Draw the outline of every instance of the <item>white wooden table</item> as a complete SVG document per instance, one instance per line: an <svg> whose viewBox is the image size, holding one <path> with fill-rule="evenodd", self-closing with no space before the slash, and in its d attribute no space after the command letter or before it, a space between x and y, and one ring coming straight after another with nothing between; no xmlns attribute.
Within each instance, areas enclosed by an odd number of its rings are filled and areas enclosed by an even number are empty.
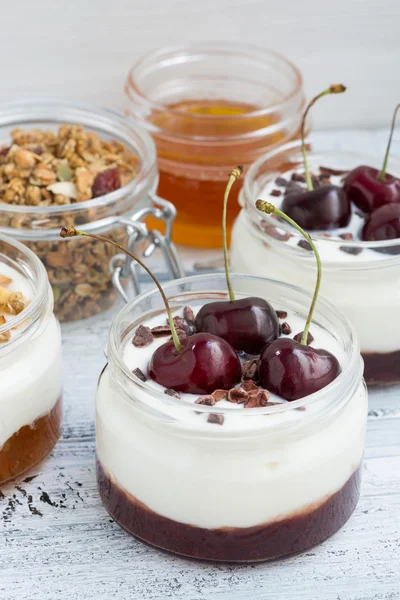
<svg viewBox="0 0 400 600"><path fill-rule="evenodd" d="M1 537L0 542L0 600L56 600L79 599L159 600L163 599L184 600L259 600L400 600L400 388L390 388L371 393L366 456L361 500L353 516L340 532L318 547L302 555L269 564L235 566L200 563L175 557L148 547L123 532L107 515L101 504L96 490L94 452L94 397L97 379L104 364L103 348L114 309L107 314L82 322L63 326L63 337L65 372L65 403L63 435L50 457L21 481L3 488L0 494ZM325 137L322 133L314 137L322 143L367 151L382 150L386 139L385 132L345 133ZM201 253L185 253L185 261L190 268L193 257L202 257ZM206 253L207 259L216 253Z"/></svg>

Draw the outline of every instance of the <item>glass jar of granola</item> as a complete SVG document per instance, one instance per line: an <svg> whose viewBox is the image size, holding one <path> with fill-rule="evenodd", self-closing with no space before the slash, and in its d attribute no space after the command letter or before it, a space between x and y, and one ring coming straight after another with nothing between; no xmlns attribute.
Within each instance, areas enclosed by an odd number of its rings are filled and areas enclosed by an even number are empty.
<svg viewBox="0 0 400 600"><path fill-rule="evenodd" d="M94 315L112 306L117 295L113 282L116 250L99 241L82 238L67 242L59 237L60 228L65 225L75 225L83 229L105 234L121 244L132 246L137 242L150 241L152 247L161 246L164 250L167 260L171 261L169 241L170 227L175 214L172 206L152 196L152 191L157 183L157 172L155 147L148 133L125 118L111 111L91 108L62 101L39 101L0 105L0 232L22 241L38 255L47 269L55 300L55 311L61 321L76 320ZM142 220L150 214L168 223L166 237L159 236L156 231L148 232ZM126 277L131 272L126 261L123 269L117 273ZM174 275L175 262L170 269Z"/></svg>
<svg viewBox="0 0 400 600"><path fill-rule="evenodd" d="M44 266L26 246L0 234L0 443L0 484L25 472L44 458L51 450L60 435L61 421L61 342L60 329L53 313L53 298Z"/></svg>

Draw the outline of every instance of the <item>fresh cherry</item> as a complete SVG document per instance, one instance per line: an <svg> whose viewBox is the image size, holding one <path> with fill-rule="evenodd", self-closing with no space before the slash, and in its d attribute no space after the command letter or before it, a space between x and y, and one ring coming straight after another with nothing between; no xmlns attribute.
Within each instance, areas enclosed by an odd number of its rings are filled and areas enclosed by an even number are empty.
<svg viewBox="0 0 400 600"><path fill-rule="evenodd" d="M245 352L249 354L260 354L265 345L276 339L279 335L279 321L275 311L267 301L257 297L249 297L232 301L211 302L202 306L196 317L194 325L197 331L206 332L224 339L236 350Z"/></svg>
<svg viewBox="0 0 400 600"><path fill-rule="evenodd" d="M289 401L296 400L318 391L333 381L340 374L340 367L336 358L328 351L321 349L315 349L309 346L301 344L290 338L279 338L266 347L260 357L259 366L259 378L261 385L273 393Z"/></svg>
<svg viewBox="0 0 400 600"><path fill-rule="evenodd" d="M154 353L149 364L149 375L153 380L167 388L186 393L199 394L209 394L218 389L230 389L241 380L241 366L239 358L233 348L224 340L208 333L196 333L186 339L183 343L183 349L177 354L173 341L161 345Z"/></svg>
<svg viewBox="0 0 400 600"><path fill-rule="evenodd" d="M383 166L380 171L374 168L362 165L357 167L348 174L345 181L344 188L349 198L358 208L367 213L391 203L400 202L400 180L397 178L387 173L387 166L395 125L397 113L400 107L399 103L394 110L388 142L384 158Z"/></svg>
<svg viewBox="0 0 400 600"><path fill-rule="evenodd" d="M385 205L375 210L369 215L364 224L362 231L362 239L365 241L376 241L391 240L400 238L400 202L393 204ZM385 248L378 248L379 252L390 254L400 254L400 239L399 244Z"/></svg>
<svg viewBox="0 0 400 600"><path fill-rule="evenodd" d="M340 227L344 227L349 223L351 215L351 207L349 199L341 187L330 185L325 185L311 191L293 192L289 191L285 196L282 205L282 210L303 228L310 230L326 230Z"/></svg>
<svg viewBox="0 0 400 600"><path fill-rule="evenodd" d="M400 180L392 175L385 173L383 182L379 178L380 171L372 167L362 165L357 167L347 175L344 185L344 189L349 199L362 211L369 213L378 208L386 205L392 203L400 202Z"/></svg>

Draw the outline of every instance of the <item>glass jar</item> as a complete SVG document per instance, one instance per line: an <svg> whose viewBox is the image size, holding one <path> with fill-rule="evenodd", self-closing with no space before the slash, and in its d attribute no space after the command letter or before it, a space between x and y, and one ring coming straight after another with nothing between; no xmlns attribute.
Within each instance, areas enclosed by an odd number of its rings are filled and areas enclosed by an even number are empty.
<svg viewBox="0 0 400 600"><path fill-rule="evenodd" d="M342 526L357 505L367 413L367 394L362 378L363 366L356 337L352 328L340 313L326 301L318 301L314 322L335 338L343 354L345 366L336 380L322 390L305 398L288 403L238 411L236 404L229 408L209 407L173 397L148 386L134 375L122 359L123 346L136 326L164 310L160 294L153 290L138 297L121 311L111 325L107 354L108 362L99 379L96 404L96 437L98 486L102 502L112 517L127 531L150 544L179 554L202 559L229 561L252 561L269 559L303 550L320 542ZM305 320L312 296L299 288L265 278L233 275L232 280L236 294L261 296L280 309L288 309ZM213 299L227 300L224 274L187 277L164 286L172 308L188 304L192 307ZM223 426L217 426L205 418L211 414L224 417Z"/></svg>
<svg viewBox="0 0 400 600"><path fill-rule="evenodd" d="M0 106L0 142L8 143L10 131L16 128L54 130L64 123L82 125L85 131L96 132L102 139L119 141L139 158L139 170L135 178L126 185L111 193L89 200L66 205L32 206L0 203L0 232L22 241L36 253L46 267L55 298L55 311L60 321L71 321L94 315L111 307L116 299L116 291L113 285L116 249L103 242L82 237L64 241L59 235L60 228L65 225L73 225L93 233L100 233L131 249L134 243L144 242L162 248L173 276L181 274L175 263L174 251L170 244L170 228L175 215L175 210L172 205L157 198L152 192L157 183L157 169L154 143L146 131L114 112L58 100L32 100ZM148 231L143 221L151 213L159 223L166 223L166 237L161 236L156 230ZM123 274L126 278L129 273L129 262L125 256Z"/></svg>
<svg viewBox="0 0 400 600"><path fill-rule="evenodd" d="M297 136L305 103L302 78L297 68L281 55L255 46L224 42L220 43L203 43L163 48L142 57L130 70L126 83L126 114L143 124L152 135L156 143L160 173L158 193L176 206L178 215L174 231L174 241L190 246L211 248L221 246L221 207L228 174L235 165L249 165L266 150L280 145ZM240 182L232 190L228 211L229 230L238 211L237 198Z"/></svg>
<svg viewBox="0 0 400 600"><path fill-rule="evenodd" d="M380 242L346 241L340 239L312 236L320 252L323 268L321 294L341 310L355 328L358 336L365 365L365 378L368 384L387 384L400 382L400 239ZM292 228L283 223L277 229L277 222L271 217L259 212L255 207L255 201L260 197L266 199L262 192L277 177L302 165L300 142L293 142L260 158L250 169L245 179L240 201L243 208L234 226L231 249L231 268L238 272L274 277L292 284L312 289L316 276L315 257L307 248L298 245L302 237ZM364 164L380 168L382 157L335 151L308 154L310 169L322 166L347 171ZM391 159L388 172L400 174L400 161ZM384 318L389 319L388 326L384 326Z"/></svg>
<svg viewBox="0 0 400 600"><path fill-rule="evenodd" d="M34 254L24 245L0 234L0 275L12 274L10 284L20 282L22 287L27 290L31 300L20 313L9 317L4 324L0 318L0 484L19 475L32 467L48 455L60 435L62 406L61 393L62 380L61 365L61 339L59 325L53 314L53 297L44 266Z"/></svg>

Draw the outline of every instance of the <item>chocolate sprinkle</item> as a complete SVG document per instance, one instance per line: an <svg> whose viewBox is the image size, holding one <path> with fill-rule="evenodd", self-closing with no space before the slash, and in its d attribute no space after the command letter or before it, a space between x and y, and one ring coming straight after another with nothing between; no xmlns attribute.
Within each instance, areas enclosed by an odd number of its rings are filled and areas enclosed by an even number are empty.
<svg viewBox="0 0 400 600"><path fill-rule="evenodd" d="M302 248L308 251L312 251L312 248L310 244L307 240L303 239L300 239L297 245Z"/></svg>
<svg viewBox="0 0 400 600"><path fill-rule="evenodd" d="M290 239L291 238L291 234L282 230L280 230L276 227L272 225L271 225L265 221L262 221L261 224L264 232L266 233L275 239L279 240L280 241L286 241Z"/></svg>
<svg viewBox="0 0 400 600"><path fill-rule="evenodd" d="M309 332L308 331L307 340L307 345L311 344L314 340L314 339L313 335ZM293 339L298 342L299 342L300 344L303 333L304 332L299 332L301 333L296 334Z"/></svg>
<svg viewBox="0 0 400 600"><path fill-rule="evenodd" d="M339 176L347 174L350 171L346 170L336 169L328 167L320 166L319 169L322 174L337 176Z"/></svg>
<svg viewBox="0 0 400 600"><path fill-rule="evenodd" d="M285 178L281 177L277 177L275 180L275 184L279 186L284 187L287 185L287 180Z"/></svg>
<svg viewBox="0 0 400 600"><path fill-rule="evenodd" d="M142 370L138 367L132 371L134 375L139 378L142 382L145 382L147 379Z"/></svg>
<svg viewBox="0 0 400 600"><path fill-rule="evenodd" d="M292 332L292 330L290 326L287 322L285 322L281 324L282 332L285 335L290 335Z"/></svg>
<svg viewBox="0 0 400 600"><path fill-rule="evenodd" d="M186 321L188 325L193 325L195 319L193 311L189 306L185 306L183 312L185 321Z"/></svg>
<svg viewBox="0 0 400 600"><path fill-rule="evenodd" d="M165 325L159 325L161 326L156 326L151 329L151 332L154 337L160 337L167 336L171 334L171 329L169 326Z"/></svg>
<svg viewBox="0 0 400 600"><path fill-rule="evenodd" d="M363 248L362 247L342 246L341 245L340 250L346 253L357 256L358 255L362 252ZM346 241L353 241L354 239L352 233L348 232L344 232L346 233L340 234L340 238Z"/></svg>
<svg viewBox="0 0 400 600"><path fill-rule="evenodd" d="M300 182L305 183L305 176L302 174L294 172L291 177L291 180L295 182Z"/></svg>
<svg viewBox="0 0 400 600"><path fill-rule="evenodd" d="M164 392L167 395L173 397L180 398L180 393L172 389L165 389Z"/></svg>
<svg viewBox="0 0 400 600"><path fill-rule="evenodd" d="M139 325L135 332L132 342L133 346L140 348L145 347L151 344L153 340L153 336L149 327L143 325Z"/></svg>
<svg viewBox="0 0 400 600"><path fill-rule="evenodd" d="M211 413L208 417L207 421L210 423L215 424L222 425L224 421L224 416L220 414Z"/></svg>
<svg viewBox="0 0 400 600"><path fill-rule="evenodd" d="M277 189L273 189L270 194L271 196L278 197L282 195L282 192L281 191Z"/></svg>
<svg viewBox="0 0 400 600"><path fill-rule="evenodd" d="M283 319L287 318L288 314L287 311L279 310L275 310L276 314L279 319Z"/></svg>
<svg viewBox="0 0 400 600"><path fill-rule="evenodd" d="M205 396L200 396L195 402L195 404L198 404L208 406L214 406L216 402L212 395L203 395Z"/></svg>

